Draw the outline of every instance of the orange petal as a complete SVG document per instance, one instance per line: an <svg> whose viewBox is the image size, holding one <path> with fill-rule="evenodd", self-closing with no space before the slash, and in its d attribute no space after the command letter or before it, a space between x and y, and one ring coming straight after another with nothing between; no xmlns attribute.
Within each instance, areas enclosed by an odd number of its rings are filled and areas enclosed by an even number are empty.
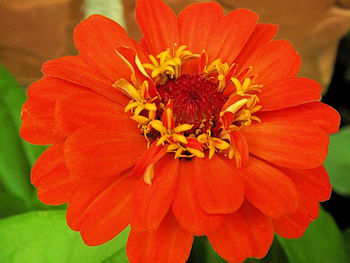
<svg viewBox="0 0 350 263"><path fill-rule="evenodd" d="M120 56L116 53L116 48L120 46L133 47L137 47L136 42L129 38L124 29L118 24L112 20L100 15L92 15L77 25L74 31L74 41L80 55L87 64L110 80L114 82L121 78L129 78L131 72Z"/></svg>
<svg viewBox="0 0 350 263"><path fill-rule="evenodd" d="M27 92L28 100L27 104L28 110L31 114L35 115L39 118L50 121L54 118L55 104L57 100L65 96L76 92L80 92L85 90L85 88L81 86L59 79L46 76L39 80L40 81L35 82L29 86Z"/></svg>
<svg viewBox="0 0 350 263"><path fill-rule="evenodd" d="M329 199L332 191L331 186L327 172L325 168L323 166L313 169L301 170L283 169L282 171L288 176L289 176L297 187L297 189L301 192L307 197L303 198L308 200L313 199L317 201L325 201Z"/></svg>
<svg viewBox="0 0 350 263"><path fill-rule="evenodd" d="M112 86L114 81L110 80L99 73L88 65L86 63L80 56L69 56L56 59L45 62L42 66L42 70L44 74L50 76L60 78L88 88L95 91L120 104L125 105L128 103L129 99L117 89Z"/></svg>
<svg viewBox="0 0 350 263"><path fill-rule="evenodd" d="M130 171L127 171L96 195L92 199L89 204L83 212L83 216L80 228L81 235L84 241L88 245L99 245L105 243L113 238L129 225L132 217L133 207L133 195L139 179L129 177ZM85 190L89 191L87 187Z"/></svg>
<svg viewBox="0 0 350 263"><path fill-rule="evenodd" d="M239 209L244 200L244 185L240 176L233 172L229 165L216 155L210 160L206 158L195 158L194 182L197 198L202 208L208 213L215 214L221 213L223 214L232 213Z"/></svg>
<svg viewBox="0 0 350 263"><path fill-rule="evenodd" d="M170 207L174 197L175 193L178 174L179 162L178 160L174 160L172 155L168 154L155 164L154 169L154 178L152 181L152 185L147 185L142 179L135 193L134 198L134 213L131 225L132 230L136 232L157 229Z"/></svg>
<svg viewBox="0 0 350 263"><path fill-rule="evenodd" d="M136 18L140 28L143 34L143 41L146 45L148 49L151 54L156 55L161 52L168 48L172 49L172 48L175 43L179 43L177 20L176 16L173 12L163 1L157 0L138 0L136 6Z"/></svg>
<svg viewBox="0 0 350 263"><path fill-rule="evenodd" d="M233 160L237 168L243 167L246 166L249 160L249 150L247 140L243 132L237 131L232 131L230 135L231 145L234 146L234 155Z"/></svg>
<svg viewBox="0 0 350 263"><path fill-rule="evenodd" d="M324 201L330 199L331 187L327 173L323 166L318 168L309 170L299 170L283 169L282 171L288 176L289 176L297 188L298 193L299 207L295 213L273 220L273 222L276 232L283 237L288 238L297 238L301 237L310 223L312 221L318 217L319 213L319 206L318 201Z"/></svg>
<svg viewBox="0 0 350 263"><path fill-rule="evenodd" d="M301 64L301 60L300 56L297 52L289 42L284 40L276 40L271 42L267 43L259 48L245 61L244 66L239 67L240 69L244 69L249 66L253 66L253 74L257 74L258 76L256 80L256 83L265 85L289 78L295 77L299 70Z"/></svg>
<svg viewBox="0 0 350 263"><path fill-rule="evenodd" d="M259 124L252 125L241 130L246 135L250 153L282 167L301 169L310 169L320 166L324 161L327 154L327 150L329 141L328 135L318 127L310 123L303 121L290 121L286 119L282 121L264 121Z"/></svg>
<svg viewBox="0 0 350 263"><path fill-rule="evenodd" d="M226 260L230 262L243 262L248 257L263 258L267 253L273 240L274 231L270 220L260 212L248 203L245 203L239 211L226 217L224 224L217 230L209 234L208 235L209 240L216 252Z"/></svg>
<svg viewBox="0 0 350 263"><path fill-rule="evenodd" d="M212 33L216 27L218 21L223 18L223 11L221 6L215 2L210 3L196 3L188 5L178 16L179 34L180 41L181 45L186 45L189 50L193 53L197 54L201 54L203 50L207 49L208 42L211 37ZM200 59L195 59L189 61L182 66L181 71L184 74L198 74L198 71L202 72L203 69L200 69Z"/></svg>
<svg viewBox="0 0 350 263"><path fill-rule="evenodd" d="M162 145L157 145L157 141L154 141L138 160L132 171L131 176L139 176L144 175L144 174L146 170L150 165L154 164L160 160L163 156L167 154L167 147Z"/></svg>
<svg viewBox="0 0 350 263"><path fill-rule="evenodd" d="M36 117L35 115L31 115L28 111L27 100L22 107L22 112L21 117L22 121L20 131L20 136L25 140L33 144L46 145L61 141L64 139L62 137L54 133L54 123L52 119L50 122L41 119L40 117Z"/></svg>
<svg viewBox="0 0 350 263"><path fill-rule="evenodd" d="M73 181L73 179L65 165L63 156L64 150L64 144L55 144L48 148L38 159L34 165L31 171L31 181L38 189L38 196L40 200L44 203L52 205L59 205L68 202L76 187L76 185Z"/></svg>
<svg viewBox="0 0 350 263"><path fill-rule="evenodd" d="M297 209L298 201L296 188L291 179L280 171L265 163L253 157L251 157L246 167L240 168L233 168L236 173L240 175L245 182L245 197L256 207L266 215L270 217L277 218L283 215L292 213Z"/></svg>
<svg viewBox="0 0 350 263"><path fill-rule="evenodd" d="M299 105L305 103L319 100L321 92L321 85L317 82L313 80L305 78L297 77L288 79L266 85L262 88L262 92L259 96L260 104L262 107L261 111L270 111L282 109Z"/></svg>
<svg viewBox="0 0 350 263"><path fill-rule="evenodd" d="M75 93L67 96L58 101L56 107L56 117L57 129L59 129L62 134L69 135L82 126L86 124L95 124L98 126L113 126L117 121L119 124L132 122L129 115L124 112L124 107L94 92L84 91L86 92Z"/></svg>
<svg viewBox="0 0 350 263"><path fill-rule="evenodd" d="M210 3L198 3L192 4L188 6L180 13L178 17L179 31L180 41L181 45L186 45L188 49L194 53L201 54L202 50L206 48L212 32L216 27L218 22L223 16L223 11L221 6L215 2Z"/></svg>
<svg viewBox="0 0 350 263"><path fill-rule="evenodd" d="M98 178L116 175L126 169L131 168L146 149L146 142L144 138L140 133L135 123L130 124L125 122L120 124L116 123L115 125L110 127L88 126L80 129L68 138L66 142L65 159L67 166L75 175L88 178Z"/></svg>
<svg viewBox="0 0 350 263"><path fill-rule="evenodd" d="M201 207L198 201L195 190L197 186L194 182L193 178L195 169L195 160L185 160L185 159L180 162L180 168L178 181L176 194L173 202L172 209L177 220L182 227L192 233L196 235L204 235L218 228L222 223L225 218L221 215L215 215L206 213Z"/></svg>
<svg viewBox="0 0 350 263"><path fill-rule="evenodd" d="M66 216L69 227L76 231L80 231L82 222L83 219L89 209L90 205L94 202L94 200L98 201L98 197L102 194L114 183L124 174L118 174L118 175L101 179L100 178L96 180L92 179L81 178L76 190L70 199L69 202Z"/></svg>
<svg viewBox="0 0 350 263"><path fill-rule="evenodd" d="M126 247L129 263L149 262L156 263L185 263L189 256L193 240L193 236L178 225L173 215L169 212L162 222L158 229L151 231L147 231L140 233L131 230Z"/></svg>
<svg viewBox="0 0 350 263"><path fill-rule="evenodd" d="M260 24L257 24L253 32L237 58L236 58L234 62L238 64L239 66L244 64L248 57L257 49L263 45L269 42L274 38L276 34L278 29L277 25L258 23Z"/></svg>
<svg viewBox="0 0 350 263"><path fill-rule="evenodd" d="M282 216L281 218L275 219L273 221L273 225L275 230L277 234L285 238L300 238L304 233L308 226L312 221L312 218L307 215L306 213L301 211L301 209L298 209L297 211L290 215L286 216Z"/></svg>
<svg viewBox="0 0 350 263"><path fill-rule="evenodd" d="M216 23L215 28L211 34L209 39L207 49L207 53L209 57L209 61L212 61L218 58L221 58L223 62L227 62L230 65L241 51L251 35L255 27L258 20L258 15L255 13L247 9L237 9L222 18Z"/></svg>
<svg viewBox="0 0 350 263"><path fill-rule="evenodd" d="M323 130L329 134L337 132L339 127L340 121L340 116L338 112L331 107L327 105L320 102L311 102L298 106L290 108L277 111L259 112L259 116L263 122L269 122L285 120L287 119L290 122L298 122L301 120L319 126Z"/></svg>
<svg viewBox="0 0 350 263"><path fill-rule="evenodd" d="M21 129L21 137L28 141L35 144L48 144L60 141L62 138L62 134L57 134L54 128L55 106L57 100L69 94L83 91L84 88L69 82L55 78L45 76L40 80L30 85L27 91L28 100L23 107L22 112L22 119L23 121Z"/></svg>

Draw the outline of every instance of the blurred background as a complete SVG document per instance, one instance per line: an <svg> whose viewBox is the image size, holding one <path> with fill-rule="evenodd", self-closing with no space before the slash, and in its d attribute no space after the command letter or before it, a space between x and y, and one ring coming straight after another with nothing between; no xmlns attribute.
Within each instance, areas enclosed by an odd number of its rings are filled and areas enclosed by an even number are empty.
<svg viewBox="0 0 350 263"><path fill-rule="evenodd" d="M4 238L6 242L0 243L0 262L127 262L124 256L113 257L113 249L116 245L110 245L110 259L72 259L65 261L61 258L49 261L41 261L34 257L33 261L17 261L19 256L13 256L19 248L12 244L11 251L5 254L4 249L8 250L15 235L23 243L23 234L14 224L10 216L23 214L30 211L45 211L55 209L60 221L64 216L60 211L66 207L49 207L42 204L35 198L35 190L31 187L29 178L30 168L44 148L30 145L22 141L18 136L20 109L25 99L25 89L31 83L41 78L41 64L45 61L67 55L76 54L72 35L74 26L86 17L94 13L98 13L113 19L126 28L130 36L138 40L141 35L135 19L135 0L0 0L0 239ZM350 87L350 0L286 0L282 1L268 0L217 0L223 7L225 13L240 7L248 8L260 14L260 22L279 24L279 32L277 38L290 40L302 56L303 64L299 75L317 80L323 87L323 101L338 110L342 116L341 131L332 137L328 157L325 164L330 176L334 191L331 199L323 204L339 238L344 241L341 249L350 251L350 177ZM191 254L190 262L213 262L203 258L205 254L210 257L210 252L202 253L207 249L205 239L198 239ZM207 1L165 0L177 14L190 3ZM274 252L265 262L281 262L271 259L280 257L279 252ZM36 221L37 215L23 219L29 225ZM345 260L345 256L338 260L330 257L329 261L322 260L317 262L341 262ZM287 249L285 262L304 262L291 259ZM119 239L115 243L123 246L125 240ZM10 233L3 233L1 229L12 229ZM27 227L29 233L35 229ZM324 249L320 244L316 249ZM276 251L280 245L274 245ZM316 262L309 259L305 262ZM105 255L108 249L104 247ZM285 243L281 242L285 249Z"/></svg>

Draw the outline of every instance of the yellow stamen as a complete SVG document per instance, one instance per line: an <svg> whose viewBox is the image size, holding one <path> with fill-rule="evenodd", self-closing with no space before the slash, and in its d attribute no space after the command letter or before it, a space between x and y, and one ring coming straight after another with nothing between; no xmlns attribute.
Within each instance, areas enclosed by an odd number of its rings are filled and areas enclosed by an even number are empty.
<svg viewBox="0 0 350 263"><path fill-rule="evenodd" d="M185 136L180 134L175 133L172 135L172 139L173 138L175 142L180 142L184 144L187 144L188 142Z"/></svg>
<svg viewBox="0 0 350 263"><path fill-rule="evenodd" d="M226 85L226 76L230 68L228 64L226 63L222 63L221 59L217 59L215 60L207 66L204 67L203 73L206 75L216 75L217 73L217 78L219 82L218 87L218 91L222 91Z"/></svg>
<svg viewBox="0 0 350 263"><path fill-rule="evenodd" d="M179 158L184 150L183 148L178 148L175 153L174 158L175 159Z"/></svg>
<svg viewBox="0 0 350 263"><path fill-rule="evenodd" d="M181 73L181 66L186 62L191 59L199 58L201 56L198 54L193 54L189 51L185 45L183 45L176 49L176 44L173 51L168 49L160 53L155 57L149 54L149 57L152 63L147 63L143 64L143 67L151 70L151 76L156 79L155 83L164 84L168 79L168 77L173 78L177 78Z"/></svg>
<svg viewBox="0 0 350 263"><path fill-rule="evenodd" d="M172 143L168 145L167 150L168 151L170 152L175 151L179 148L179 144L177 143Z"/></svg>
<svg viewBox="0 0 350 263"><path fill-rule="evenodd" d="M179 133L187 131L192 129L193 125L187 124L181 124L174 128L174 132L177 133Z"/></svg>
<svg viewBox="0 0 350 263"><path fill-rule="evenodd" d="M157 144L156 142L156 146L158 146L164 144L164 142L168 139L168 135L164 135L159 138Z"/></svg>
<svg viewBox="0 0 350 263"><path fill-rule="evenodd" d="M153 128L162 134L166 133L167 131L166 127L163 124L160 120L153 120L148 124Z"/></svg>
<svg viewBox="0 0 350 263"><path fill-rule="evenodd" d="M229 106L226 110L227 111L234 113L235 113L239 110L246 104L247 104L248 100L249 99L243 98L245 99L242 99Z"/></svg>
<svg viewBox="0 0 350 263"><path fill-rule="evenodd" d="M149 165L146 169L146 170L144 174L144 182L150 186L152 185L152 180L154 177L154 164Z"/></svg>
<svg viewBox="0 0 350 263"><path fill-rule="evenodd" d="M213 137L211 138L213 142L216 149L221 150L225 150L229 148L230 146L230 144L218 138Z"/></svg>
<svg viewBox="0 0 350 263"><path fill-rule="evenodd" d="M148 123L149 121L150 120L146 117L138 115L135 115L130 118L132 119L140 124L144 125Z"/></svg>
<svg viewBox="0 0 350 263"><path fill-rule="evenodd" d="M124 111L127 112L132 109L138 106L139 104L139 102L132 101L131 100L125 108Z"/></svg>
<svg viewBox="0 0 350 263"><path fill-rule="evenodd" d="M121 79L117 81L112 86L120 89L128 96L132 99L136 100L134 101L139 101L143 99L138 91L137 91L135 87L131 85L128 81L124 79Z"/></svg>
<svg viewBox="0 0 350 263"><path fill-rule="evenodd" d="M200 150L189 147L186 147L186 150L195 156L199 158L204 158L204 153L201 151Z"/></svg>

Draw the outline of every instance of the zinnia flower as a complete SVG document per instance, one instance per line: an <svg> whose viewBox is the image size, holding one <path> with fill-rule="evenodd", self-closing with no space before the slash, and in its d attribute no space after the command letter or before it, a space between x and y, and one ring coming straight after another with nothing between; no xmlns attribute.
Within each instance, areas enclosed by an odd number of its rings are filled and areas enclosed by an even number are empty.
<svg viewBox="0 0 350 263"><path fill-rule="evenodd" d="M222 257L231 262L242 262L248 257L263 258L266 254L276 233L287 238L296 238L301 236L311 221L318 217L318 202L329 199L331 189L326 171L322 165L327 153L328 134L338 131L339 115L331 108L319 102L321 87L316 81L296 76L302 60L287 40L273 40L278 28L273 25L257 23L258 15L246 9L238 9L225 16L217 3L192 4L182 11L178 17L160 0L138 0L135 14L144 36L139 43L129 38L121 26L109 19L98 15L91 16L75 27L74 40L80 55L61 58L46 62L43 66L44 77L28 88L28 99L23 108L21 136L30 143L51 145L38 159L32 170L32 182L38 189L38 197L45 203L55 205L68 203L67 223L74 230L78 231L87 245L98 245L109 241L130 224L131 230L126 249L130 262L185 262L189 255L194 235L206 235L213 247Z"/></svg>

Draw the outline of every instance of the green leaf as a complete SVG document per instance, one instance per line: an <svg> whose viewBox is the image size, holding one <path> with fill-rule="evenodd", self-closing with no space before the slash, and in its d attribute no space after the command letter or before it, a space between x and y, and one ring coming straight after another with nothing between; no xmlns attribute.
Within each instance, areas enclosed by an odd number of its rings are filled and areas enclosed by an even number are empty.
<svg viewBox="0 0 350 263"><path fill-rule="evenodd" d="M194 243L192 248L190 257L187 263L228 263L221 256L217 254L206 237L203 236L199 237L195 237ZM268 253L265 258L261 259L252 258L248 258L244 263L278 263L282 262L285 263L289 263L289 262L279 242L275 239Z"/></svg>
<svg viewBox="0 0 350 263"><path fill-rule="evenodd" d="M343 231L343 235L345 244L346 250L347 253L349 258L350 258L350 227L347 228L347 229Z"/></svg>
<svg viewBox="0 0 350 263"><path fill-rule="evenodd" d="M17 198L5 192L0 192L0 218L9 216L17 214L27 210L27 208L23 200Z"/></svg>
<svg viewBox="0 0 350 263"><path fill-rule="evenodd" d="M30 200L32 195L32 189L29 178L30 167L24 154L22 144L18 135L18 131L15 126L3 100L1 92L0 93L0 167L0 179L3 186L7 192L23 200Z"/></svg>
<svg viewBox="0 0 350 263"><path fill-rule="evenodd" d="M329 152L326 160L324 164L329 174L331 183L334 191L342 195L350 196L350 126L348 126L343 128L336 134L331 135L330 138Z"/></svg>
<svg viewBox="0 0 350 263"><path fill-rule="evenodd" d="M289 263L289 262L286 255L277 239L278 238L275 238L269 251L267 255L262 259L260 259L250 258L245 261L245 263L278 263L282 262L285 263Z"/></svg>
<svg viewBox="0 0 350 263"><path fill-rule="evenodd" d="M126 263L130 262L128 261L125 249L124 248L118 251L110 257L104 260L102 263Z"/></svg>
<svg viewBox="0 0 350 263"><path fill-rule="evenodd" d="M9 73L0 64L0 151L0 183L5 191L13 196L13 198L18 198L22 200L27 208L33 207L32 199L33 193L33 188L30 183L30 169L33 164L44 148L41 146L35 146L28 143L21 139L19 135L19 131L21 122L20 118L22 105L26 99L24 91Z"/></svg>
<svg viewBox="0 0 350 263"><path fill-rule="evenodd" d="M26 96L24 90L16 81L6 69L0 65L0 99L2 102L1 108L7 112L8 118L12 121L12 125L16 130L15 134L18 135L21 123L20 119L22 106L26 99ZM29 162L30 166L32 166L38 157L43 151L47 147L34 145L28 143L23 140L20 140L23 146L24 150Z"/></svg>
<svg viewBox="0 0 350 263"><path fill-rule="evenodd" d="M329 214L322 209L320 209L320 215L318 219L311 223L309 227L301 238L297 239L284 239L278 236L278 240L283 248L290 262L291 263L342 263L346 263L350 261L345 251L345 246L343 237L334 220Z"/></svg>
<svg viewBox="0 0 350 263"><path fill-rule="evenodd" d="M200 237L195 237L194 240L192 247L190 256L188 260L187 259L187 263L225 263L227 262L223 259L215 252L207 238L208 237L202 236L198 236Z"/></svg>
<svg viewBox="0 0 350 263"><path fill-rule="evenodd" d="M227 263L227 261L223 259L220 255L218 255L211 245L209 241L208 241L206 246L207 252L207 258L206 262L209 263Z"/></svg>
<svg viewBox="0 0 350 263"><path fill-rule="evenodd" d="M90 247L84 244L81 239L80 234L69 229L66 223L65 216L65 211L43 211L39 212L32 212L10 217L0 220L0 231L1 235L0 250L0 262L13 263L33 262L38 263L61 263L65 262L84 263L98 263L113 257L124 260L119 262L125 262L125 247L129 229L126 229L110 242L96 247ZM113 261L104 261L107 262L115 262Z"/></svg>

